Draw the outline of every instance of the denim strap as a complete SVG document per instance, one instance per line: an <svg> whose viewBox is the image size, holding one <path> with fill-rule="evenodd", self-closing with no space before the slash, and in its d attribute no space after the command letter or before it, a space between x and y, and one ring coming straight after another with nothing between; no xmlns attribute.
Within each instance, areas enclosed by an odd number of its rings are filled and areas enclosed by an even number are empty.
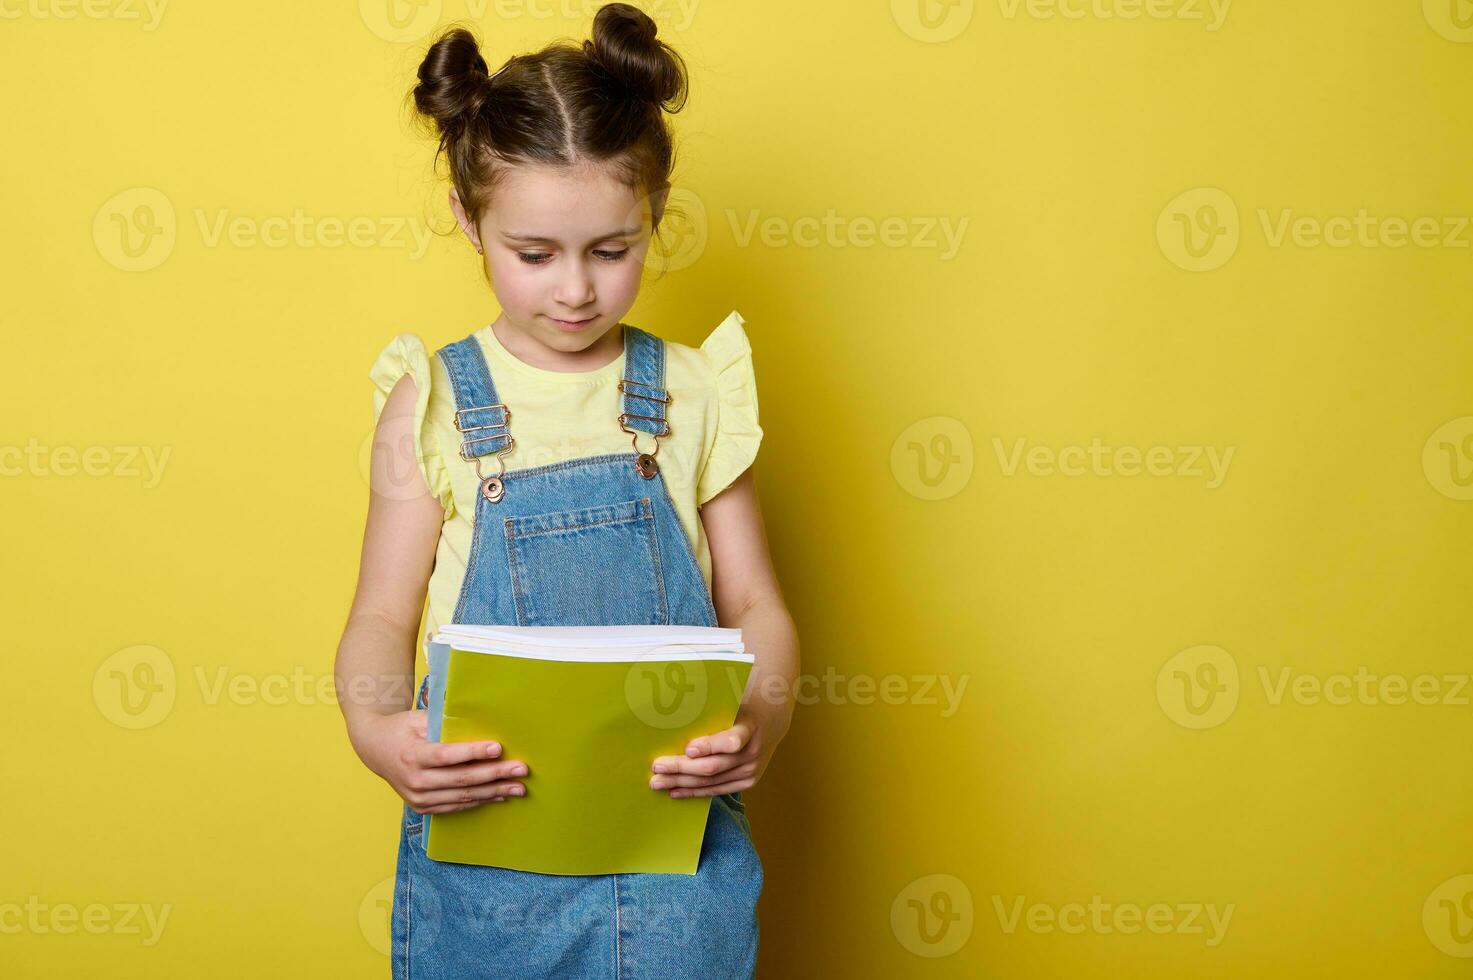
<svg viewBox="0 0 1473 980"><path fill-rule="evenodd" d="M443 347L437 353L444 364L453 389L458 430L462 432L461 456L466 458L489 455L506 449L514 441L509 432L509 411L499 400L494 382L480 345L474 334ZM624 330L625 365L622 406L627 426L649 434L665 435L669 428L666 418L665 351L663 341L648 332L626 324Z"/></svg>
<svg viewBox="0 0 1473 980"><path fill-rule="evenodd" d="M451 381L456 408L455 418L456 428L462 433L461 456L466 459L501 452L513 443L508 427L509 413L506 406L500 404L492 377L479 344L473 334L457 342L442 347L437 353L444 364Z"/></svg>
<svg viewBox="0 0 1473 980"><path fill-rule="evenodd" d="M622 410L625 415L625 425L643 432L659 436L668 433L669 427L666 418L666 402L669 396L665 387L665 350L663 342L657 337L638 328L626 324L624 328L626 361L623 382Z"/></svg>

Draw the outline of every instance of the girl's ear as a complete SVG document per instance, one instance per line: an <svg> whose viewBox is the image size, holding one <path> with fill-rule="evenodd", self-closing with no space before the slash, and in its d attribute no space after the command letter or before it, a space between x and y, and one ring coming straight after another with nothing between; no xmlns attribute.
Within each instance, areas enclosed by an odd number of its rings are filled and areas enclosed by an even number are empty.
<svg viewBox="0 0 1473 980"><path fill-rule="evenodd" d="M464 208L458 194L458 190L452 187L449 193L451 207L459 225L476 248L478 252L483 254L483 248L479 238L479 234Z"/></svg>

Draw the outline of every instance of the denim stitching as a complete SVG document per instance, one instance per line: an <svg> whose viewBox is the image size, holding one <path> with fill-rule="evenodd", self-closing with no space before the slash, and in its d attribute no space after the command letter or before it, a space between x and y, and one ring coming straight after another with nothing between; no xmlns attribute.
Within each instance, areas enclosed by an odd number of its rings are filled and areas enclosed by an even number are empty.
<svg viewBox="0 0 1473 980"><path fill-rule="evenodd" d="M479 493L473 519L473 535L469 553L467 557L467 567L462 580L460 593L452 622L460 623L465 622L465 613L469 598L471 584L475 579L480 563L479 558L482 533L482 507L491 505Z"/></svg>
<svg viewBox="0 0 1473 980"><path fill-rule="evenodd" d="M507 555L509 577L512 585L512 596L518 625L528 625L529 615L526 608L526 596L522 580L524 571L519 552L514 546L517 537L510 533L511 519L507 518L504 522L504 536Z"/></svg>
<svg viewBox="0 0 1473 980"><path fill-rule="evenodd" d="M623 452L581 457L532 467L507 470L504 479L527 475L537 475L548 472L589 465L605 465L635 457L635 453Z"/></svg>
<svg viewBox="0 0 1473 980"><path fill-rule="evenodd" d="M405 980L409 980L410 972L409 950L410 946L410 930L413 918L411 905L413 880L412 855L406 854L405 859L406 878L405 883L404 939L401 957L402 968ZM408 845L412 850L412 842Z"/></svg>
<svg viewBox="0 0 1473 980"><path fill-rule="evenodd" d="M622 946L620 905L618 883L618 874L612 875L614 895L615 925L615 980L622 978Z"/></svg>
<svg viewBox="0 0 1473 980"><path fill-rule="evenodd" d="M676 525L677 535L683 547L683 554L689 558L696 573L697 584L706 608L710 624L720 626L710 589L701 573L699 563L695 557L691 542L682 525L670 494L669 488L661 475L657 475L655 479L659 484L665 500L672 512L676 513ZM696 519L700 521L699 510Z"/></svg>
<svg viewBox="0 0 1473 980"><path fill-rule="evenodd" d="M513 530L514 526L508 518L508 536L514 538L526 538L568 531L572 531L609 524L630 523L638 521L652 521L652 517L639 514L627 516L616 516L605 519L521 532Z"/></svg>
<svg viewBox="0 0 1473 980"><path fill-rule="evenodd" d="M663 573L663 568L654 513L648 496L642 498L640 508L644 517L647 521L649 544L654 563L654 571L657 588L659 593L660 617L667 626L670 618L668 596Z"/></svg>

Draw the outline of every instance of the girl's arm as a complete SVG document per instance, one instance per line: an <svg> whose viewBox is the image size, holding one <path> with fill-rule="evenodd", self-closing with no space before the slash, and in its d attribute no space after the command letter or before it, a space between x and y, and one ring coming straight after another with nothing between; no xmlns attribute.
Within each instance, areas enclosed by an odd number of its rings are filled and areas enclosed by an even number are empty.
<svg viewBox="0 0 1473 980"><path fill-rule="evenodd" d="M748 789L760 779L775 749L789 728L799 667L798 638L773 568L758 499L753 468L749 469L701 508L700 515L711 550L713 569L713 600L721 626L741 628L745 647L754 653L754 665L735 724L727 730L692 740L685 757L667 756L654 760L655 777L650 784L653 789L669 789L672 796L708 796Z"/></svg>
<svg viewBox="0 0 1473 980"><path fill-rule="evenodd" d="M356 591L337 653L335 669L338 698L353 747L366 766L386 780L418 813L452 812L526 790L511 780L527 774L526 764L512 760L488 762L499 757L501 749L495 742L428 743L424 710L414 710L414 670L420 618L438 544L444 511L424 480L406 425L412 425L418 388L408 374L396 383L383 407L372 446L370 479L371 493Z"/></svg>
<svg viewBox="0 0 1473 980"><path fill-rule="evenodd" d="M413 438L402 438L412 423L417 390L412 377L406 374L393 388L384 405L375 434L370 461L370 497L357 586L335 664L341 705L350 734L375 717L413 708L415 657L422 609L433 565L444 513L426 484L414 454ZM363 698L361 689L372 686L372 696Z"/></svg>

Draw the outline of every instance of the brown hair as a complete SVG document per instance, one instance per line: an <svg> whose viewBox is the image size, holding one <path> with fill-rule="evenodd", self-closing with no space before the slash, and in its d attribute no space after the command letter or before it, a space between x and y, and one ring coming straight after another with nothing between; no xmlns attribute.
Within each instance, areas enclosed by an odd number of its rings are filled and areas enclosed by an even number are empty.
<svg viewBox="0 0 1473 980"><path fill-rule="evenodd" d="M470 219L477 225L507 168L525 162L566 168L588 163L609 166L614 177L643 197L667 185L675 163L672 139L663 112L679 112L687 97L687 73L681 56L657 37L657 25L648 15L627 3L609 3L597 10L590 41L558 41L537 52L512 57L492 75L474 36L466 27L450 26L433 42L418 69L418 82L410 94L422 121L433 124L439 135L436 162L443 151L449 163L450 178Z"/></svg>

